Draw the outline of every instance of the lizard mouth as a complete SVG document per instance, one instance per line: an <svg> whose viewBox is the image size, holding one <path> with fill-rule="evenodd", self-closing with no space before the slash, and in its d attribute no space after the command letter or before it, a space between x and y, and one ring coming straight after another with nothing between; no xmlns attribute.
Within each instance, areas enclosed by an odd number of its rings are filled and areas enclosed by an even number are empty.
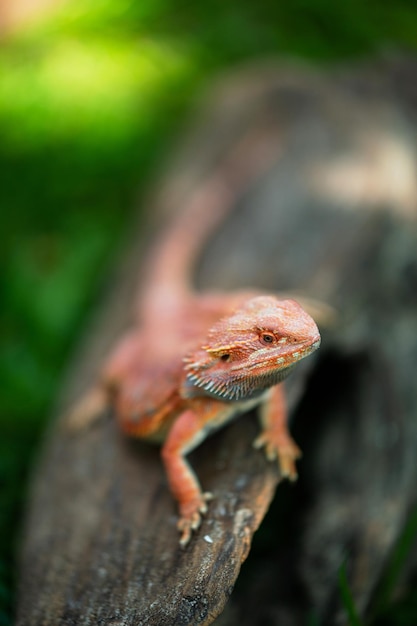
<svg viewBox="0 0 417 626"><path fill-rule="evenodd" d="M262 393L268 388L278 384L285 380L296 366L298 362L308 356L320 346L320 337L312 343L304 345L296 345L292 351L283 356L281 352L276 355L271 355L271 359L258 366L254 364L246 368L246 372L236 372L237 376L230 375L230 380L223 392L223 397L229 400L236 400L250 398Z"/></svg>
<svg viewBox="0 0 417 626"><path fill-rule="evenodd" d="M300 343L294 344L293 348L289 351L288 347L277 349L270 349L269 352L265 351L265 358L260 362L259 356L258 354L255 362L246 364L246 371L256 372L256 370L269 369L285 370L289 367L294 365L299 361L303 359L319 348L321 341L320 335L313 342L309 341L304 343Z"/></svg>
<svg viewBox="0 0 417 626"><path fill-rule="evenodd" d="M303 344L295 344L293 349L289 353L287 345L286 350L269 350L269 356L259 361L259 357L256 362L250 363L246 361L244 365L237 363L226 371L218 370L214 372L207 371L188 376L189 382L209 396L226 401L236 401L250 399L263 394L266 389L283 381L291 372L299 361L309 355L319 347L320 343L319 337L315 341Z"/></svg>

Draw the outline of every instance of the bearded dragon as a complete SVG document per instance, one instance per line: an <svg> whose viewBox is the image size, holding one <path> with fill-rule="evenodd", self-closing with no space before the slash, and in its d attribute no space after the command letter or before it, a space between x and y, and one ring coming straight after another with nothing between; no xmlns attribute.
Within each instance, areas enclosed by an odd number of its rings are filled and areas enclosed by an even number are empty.
<svg viewBox="0 0 417 626"><path fill-rule="evenodd" d="M139 306L138 321L114 349L103 369L98 384L71 413L72 424L83 424L107 406L111 406L123 431L129 435L162 444L161 453L171 491L179 507L178 527L181 547L186 545L207 511L211 493L203 492L186 456L211 433L239 414L260 405L261 433L254 443L256 448L264 447L268 460L277 460L282 476L294 481L297 476L295 462L302 454L288 432L283 381L297 363L319 347L320 337L316 323L296 301L252 290L227 293L194 291L191 286L192 271L197 257L206 239L254 178L268 166L276 155L276 142L262 135L257 142L253 135L248 137L215 168L212 174L189 199L188 204L162 238L151 259Z"/></svg>

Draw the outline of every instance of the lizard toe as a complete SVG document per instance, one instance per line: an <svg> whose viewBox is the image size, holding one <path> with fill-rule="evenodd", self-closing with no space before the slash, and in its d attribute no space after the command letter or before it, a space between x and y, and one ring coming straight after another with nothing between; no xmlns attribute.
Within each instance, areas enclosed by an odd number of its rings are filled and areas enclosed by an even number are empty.
<svg viewBox="0 0 417 626"><path fill-rule="evenodd" d="M185 547L190 541L193 531L197 530L200 526L202 521L202 517L208 510L207 502L213 498L213 494L209 492L205 492L199 501L195 502L192 508L189 506L187 512L182 514L177 524L177 528L181 534L180 541L181 547Z"/></svg>

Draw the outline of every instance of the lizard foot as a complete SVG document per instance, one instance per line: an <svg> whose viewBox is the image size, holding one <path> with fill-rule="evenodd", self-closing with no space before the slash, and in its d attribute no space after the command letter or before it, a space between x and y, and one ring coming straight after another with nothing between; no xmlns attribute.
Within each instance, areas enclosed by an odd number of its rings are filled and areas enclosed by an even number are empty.
<svg viewBox="0 0 417 626"><path fill-rule="evenodd" d="M181 516L176 526L181 534L180 541L180 546L184 547L189 543L193 531L198 529L201 524L202 516L208 511L207 502L211 500L214 496L209 492L207 492L201 495L199 499L196 499L182 507L181 508Z"/></svg>
<svg viewBox="0 0 417 626"><path fill-rule="evenodd" d="M283 478L287 478L292 482L297 480L297 476L296 462L302 455L301 451L290 436L283 437L282 432L278 437L269 431L265 431L256 438L253 444L256 449L265 448L265 456L270 461L278 460L280 471Z"/></svg>
<svg viewBox="0 0 417 626"><path fill-rule="evenodd" d="M74 434L90 426L100 418L108 406L108 398L104 389L97 387L91 390L73 407L66 414L63 419L63 426L68 433Z"/></svg>

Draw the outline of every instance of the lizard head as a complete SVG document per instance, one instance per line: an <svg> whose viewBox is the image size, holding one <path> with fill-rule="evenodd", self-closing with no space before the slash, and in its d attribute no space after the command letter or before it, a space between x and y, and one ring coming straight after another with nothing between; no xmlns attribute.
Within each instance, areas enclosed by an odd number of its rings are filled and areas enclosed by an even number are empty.
<svg viewBox="0 0 417 626"><path fill-rule="evenodd" d="M248 300L244 305L231 315L223 318L209 330L205 344L185 357L186 383L186 393L190 395L208 395L228 401L248 399L262 393L266 389L282 381L289 373L296 363L316 350L320 344L320 334L314 321L296 301L288 299L280 300L272 296L260 296Z"/></svg>

